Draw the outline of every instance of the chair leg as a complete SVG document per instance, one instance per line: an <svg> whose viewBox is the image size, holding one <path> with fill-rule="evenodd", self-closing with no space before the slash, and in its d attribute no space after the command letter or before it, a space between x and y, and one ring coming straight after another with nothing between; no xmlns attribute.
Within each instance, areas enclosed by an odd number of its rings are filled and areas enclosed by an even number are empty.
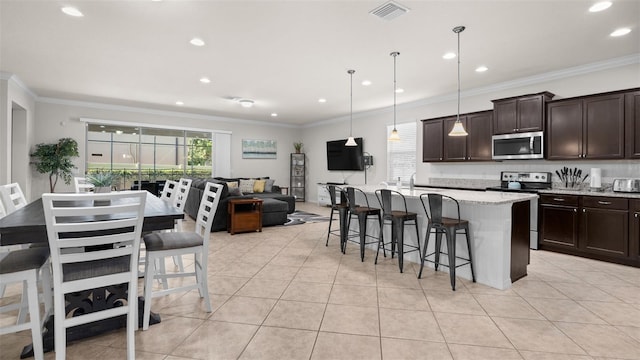
<svg viewBox="0 0 640 360"><path fill-rule="evenodd" d="M156 258L157 263L159 266L159 270L155 271L160 274L167 274L166 270L166 266L165 261L167 260L163 257L158 257L160 258ZM163 289L168 289L168 280L165 276L164 278L160 279L160 281L162 284Z"/></svg>
<svg viewBox="0 0 640 360"><path fill-rule="evenodd" d="M332 223L334 214L334 209L332 206L329 220L329 226L327 234L326 242L325 246L328 247L328 243L331 232Z"/></svg>
<svg viewBox="0 0 640 360"><path fill-rule="evenodd" d="M40 313L38 296L37 275L37 270L31 272L28 280L24 282L27 289L28 305L30 317L30 325L32 337L34 355L36 360L42 360L44 357L42 335L42 324L40 318Z"/></svg>
<svg viewBox="0 0 640 360"><path fill-rule="evenodd" d="M398 262L400 273L403 273L403 268L404 246L404 219L399 219L395 221L396 233L396 237L398 252Z"/></svg>
<svg viewBox="0 0 640 360"><path fill-rule="evenodd" d="M196 281L198 282L199 288L200 296L204 298L206 311L208 312L212 312L212 310L208 288L207 273L206 264L203 263L207 260L204 254L200 253L201 254L195 254Z"/></svg>
<svg viewBox="0 0 640 360"><path fill-rule="evenodd" d="M26 279L23 283L21 299L21 305L18 312L18 316L16 322L16 324L22 324L26 322L26 316L29 311L28 299L28 285Z"/></svg>
<svg viewBox="0 0 640 360"><path fill-rule="evenodd" d="M66 357L66 329L64 328L65 310L65 299L64 294L54 292L54 335L55 333L54 342L54 348L55 352L56 360L64 360Z"/></svg>
<svg viewBox="0 0 640 360"><path fill-rule="evenodd" d="M424 246L422 251L421 262L420 270L418 276L419 280L421 277L424 266L424 263L426 259L427 250L429 241L431 226L430 224L429 224L426 232Z"/></svg>
<svg viewBox="0 0 640 360"><path fill-rule="evenodd" d="M381 216L382 215L378 214L378 220L380 228L379 242L382 243L383 255L386 259L386 250L384 244L384 233L383 229L384 221Z"/></svg>
<svg viewBox="0 0 640 360"><path fill-rule="evenodd" d="M473 265L472 254L472 249L470 244L470 240L469 227L465 226L464 230L467 243L469 258L470 267L471 267L472 280L474 283L476 282L474 269Z"/></svg>
<svg viewBox="0 0 640 360"><path fill-rule="evenodd" d="M360 234L360 250L361 260L363 263L364 259L365 250L366 234L367 218L366 214L359 214L358 217Z"/></svg>
<svg viewBox="0 0 640 360"><path fill-rule="evenodd" d="M138 295L137 281L133 281L128 290L128 304L129 310L127 314L127 326L126 330L127 342L127 360L135 360L135 331L138 327Z"/></svg>
<svg viewBox="0 0 640 360"><path fill-rule="evenodd" d="M148 251L146 255L145 269L144 292L144 301L143 324L143 330L147 330L149 326L151 305L152 303L152 290L154 275L155 277L156 265L155 257Z"/></svg>
<svg viewBox="0 0 640 360"><path fill-rule="evenodd" d="M421 250L420 244L420 240L418 224L417 220L418 219L414 220L415 230L416 228L416 239L418 251L418 255L420 256L421 255L420 248Z"/></svg>
<svg viewBox="0 0 640 360"><path fill-rule="evenodd" d="M436 229L436 233L435 254L435 271L438 271L438 267L440 262L439 260L441 251L442 239L442 233L437 227Z"/></svg>
<svg viewBox="0 0 640 360"><path fill-rule="evenodd" d="M51 271L51 266L48 260L41 269L41 280L43 291L44 313L43 321L47 316L52 314L53 308L53 298L52 285L53 283Z"/></svg>
<svg viewBox="0 0 640 360"><path fill-rule="evenodd" d="M447 228L446 241L447 241L449 266L450 280L453 292L455 289L455 285L456 280L455 276L456 266L456 252L455 237L456 235L455 230L451 228Z"/></svg>

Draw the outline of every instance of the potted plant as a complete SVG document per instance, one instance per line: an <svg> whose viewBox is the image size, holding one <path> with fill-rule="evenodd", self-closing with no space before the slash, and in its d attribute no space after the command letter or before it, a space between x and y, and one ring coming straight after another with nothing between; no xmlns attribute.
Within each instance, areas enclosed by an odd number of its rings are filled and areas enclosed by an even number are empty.
<svg viewBox="0 0 640 360"><path fill-rule="evenodd" d="M301 142L294 142L293 145L296 152L297 153L301 153L301 150L303 146L303 143Z"/></svg>
<svg viewBox="0 0 640 360"><path fill-rule="evenodd" d="M58 143L50 144L41 143L36 145L36 149L31 155L34 159L34 163L36 170L40 173L49 175L50 192L54 192L59 177L63 178L66 184L70 184L73 177L72 169L76 168L71 159L79 156L78 145L74 139L68 138L61 138Z"/></svg>
<svg viewBox="0 0 640 360"><path fill-rule="evenodd" d="M117 175L114 173L106 171L108 172L98 172L91 174L87 175L87 181L95 186L94 193L105 193L110 192L113 184L117 179Z"/></svg>

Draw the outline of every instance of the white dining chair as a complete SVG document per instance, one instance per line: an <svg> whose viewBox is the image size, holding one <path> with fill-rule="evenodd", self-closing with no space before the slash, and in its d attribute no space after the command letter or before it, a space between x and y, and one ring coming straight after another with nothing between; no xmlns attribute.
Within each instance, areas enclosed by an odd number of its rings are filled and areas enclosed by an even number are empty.
<svg viewBox="0 0 640 360"><path fill-rule="evenodd" d="M208 182L205 187L196 220L194 232L155 232L144 236L146 252L144 295L145 301L143 317L143 330L148 329L152 299L173 293L198 289L200 297L204 298L206 312L212 312L208 291L207 274L209 240L213 219L218 207L223 186ZM194 258L194 272L184 272L168 274L162 272L155 267L157 263L163 264L166 257L180 255L193 254ZM153 279L161 279L191 277L195 277L195 284L190 284L153 291Z"/></svg>
<svg viewBox="0 0 640 360"><path fill-rule="evenodd" d="M192 179L180 178L178 182L172 181L173 187L170 193L168 201L173 206L180 211L184 213L184 208L188 197ZM177 267L179 272L184 272L184 264L180 255L175 255L172 260ZM182 232L183 219L176 219L175 224L174 231ZM162 273L166 273L166 268L164 262L160 263ZM169 288L165 277L162 281L164 290L165 289Z"/></svg>
<svg viewBox="0 0 640 360"><path fill-rule="evenodd" d="M55 350L56 359L60 360L65 359L66 347L66 328L119 316L126 315L127 360L135 359L135 345L134 332L137 327L138 257L147 191L124 191L122 192L74 194L43 194L42 199L47 229L53 273L54 295L54 316ZM97 288L121 285L125 284L129 287L126 303L104 310L66 317L65 306L65 295ZM89 246L93 247L90 251L80 252L65 250ZM106 205L94 206L98 202Z"/></svg>
<svg viewBox="0 0 640 360"><path fill-rule="evenodd" d="M18 183L13 183L9 184L0 186L0 197L4 205L6 213L9 214L27 205L27 202L21 189Z"/></svg>
<svg viewBox="0 0 640 360"><path fill-rule="evenodd" d="M93 191L95 188L94 184L89 183L87 179L83 177L74 177L74 182L75 192L77 193L81 193Z"/></svg>

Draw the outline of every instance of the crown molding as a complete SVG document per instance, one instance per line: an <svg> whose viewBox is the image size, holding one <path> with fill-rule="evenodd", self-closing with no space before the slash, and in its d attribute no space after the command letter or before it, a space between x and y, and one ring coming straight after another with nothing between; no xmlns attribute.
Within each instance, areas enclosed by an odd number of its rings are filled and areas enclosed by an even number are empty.
<svg viewBox="0 0 640 360"><path fill-rule="evenodd" d="M14 83L15 85L19 87L27 93L32 99L37 100L38 98L37 94L36 94L32 91L14 74L2 71L0 71L0 80L4 80L5 81Z"/></svg>

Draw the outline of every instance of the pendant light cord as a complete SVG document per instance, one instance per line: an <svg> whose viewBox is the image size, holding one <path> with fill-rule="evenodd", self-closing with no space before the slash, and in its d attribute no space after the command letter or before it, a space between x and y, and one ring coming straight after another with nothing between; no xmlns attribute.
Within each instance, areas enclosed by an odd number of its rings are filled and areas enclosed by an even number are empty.
<svg viewBox="0 0 640 360"><path fill-rule="evenodd" d="M353 73L356 71L352 70L347 71L350 75L350 137L352 137L352 122L353 104Z"/></svg>
<svg viewBox="0 0 640 360"><path fill-rule="evenodd" d="M460 82L460 34L460 30L457 34L458 39L457 44L457 75L458 79L457 100L457 121L460 122L460 87L461 89Z"/></svg>
<svg viewBox="0 0 640 360"><path fill-rule="evenodd" d="M396 58L399 53L397 52L393 52L395 53L392 53L394 60L394 129L393 129L395 132L396 128L396 95L397 97L396 88Z"/></svg>

